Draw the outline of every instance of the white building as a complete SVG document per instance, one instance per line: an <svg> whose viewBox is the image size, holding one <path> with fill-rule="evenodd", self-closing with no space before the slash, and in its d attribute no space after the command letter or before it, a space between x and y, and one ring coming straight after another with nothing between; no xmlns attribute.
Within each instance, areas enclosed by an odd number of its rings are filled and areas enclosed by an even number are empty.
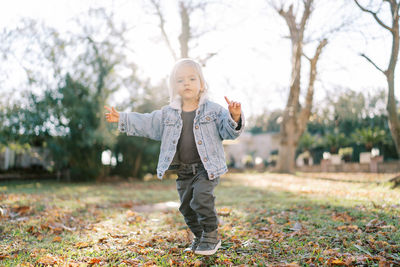
<svg viewBox="0 0 400 267"><path fill-rule="evenodd" d="M279 144L279 133L268 133L258 134L254 135L248 132L243 132L237 139L233 140L223 140L226 158L229 163L234 161L234 167L239 168L244 168L245 163L248 157L251 156L252 162L254 164L258 164L261 159L261 162L266 161L270 161L271 151L278 150Z"/></svg>

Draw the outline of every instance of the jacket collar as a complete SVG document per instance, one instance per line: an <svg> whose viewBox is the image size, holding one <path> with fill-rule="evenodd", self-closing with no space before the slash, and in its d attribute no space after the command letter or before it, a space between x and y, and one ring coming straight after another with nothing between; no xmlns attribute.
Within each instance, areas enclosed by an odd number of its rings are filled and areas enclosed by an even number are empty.
<svg viewBox="0 0 400 267"><path fill-rule="evenodd" d="M178 94L174 99L169 105L171 108L176 109L181 111L182 107L182 100L180 96ZM203 93L200 98L199 103L199 109L208 99L208 95L205 93Z"/></svg>

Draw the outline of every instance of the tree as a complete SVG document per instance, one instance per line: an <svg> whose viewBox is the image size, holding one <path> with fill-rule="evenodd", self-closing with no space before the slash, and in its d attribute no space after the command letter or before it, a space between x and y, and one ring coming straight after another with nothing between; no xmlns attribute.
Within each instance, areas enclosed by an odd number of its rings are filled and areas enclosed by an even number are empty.
<svg viewBox="0 0 400 267"><path fill-rule="evenodd" d="M359 143L364 145L367 151L371 151L372 148L376 145L382 145L387 142L386 137L387 139L387 136L384 130L380 129L377 127L371 128L373 127L367 127L369 128L356 129L355 133L353 133L352 137L355 142Z"/></svg>
<svg viewBox="0 0 400 267"><path fill-rule="evenodd" d="M174 60L181 58L186 58L190 56L190 43L197 39L206 32L199 32L199 29L194 28L191 24L191 17L197 12L205 12L207 6L210 3L206 1L189 1L179 0L178 3L179 17L181 22L180 27L180 32L178 37L179 45L179 52L176 52L176 50L173 46L173 38L167 33L165 25L166 25L166 18L163 12L161 2L163 1L157 0L150 0L151 3L159 20L159 26L163 40L164 40ZM208 60L213 57L218 53L214 52L211 52L206 55L198 56L197 59L204 67Z"/></svg>
<svg viewBox="0 0 400 267"><path fill-rule="evenodd" d="M306 125L311 113L312 103L314 91L314 84L317 73L317 63L324 47L327 45L327 39L324 38L319 41L313 57L311 58L305 56L308 60L310 64L309 78L307 92L304 107L301 107L299 100L300 95L300 91L302 64L302 58L304 55L303 47L305 43L305 32L307 23L313 10L313 0L307 0L303 2L304 6L303 14L301 16L300 22L297 22L297 18L295 13L293 3L285 10L283 3L280 7L276 7L277 12L284 18L289 28L289 35L291 43L292 59L292 66L289 97L284 111L280 131L279 160L278 158L277 170L281 172L293 172L295 167L295 155L297 144L305 129Z"/></svg>
<svg viewBox="0 0 400 267"><path fill-rule="evenodd" d="M388 86L388 90L387 109L390 129L396 148L398 154L400 154L400 125L398 112L396 107L395 88L395 84L394 80L395 76L395 71L399 53L399 11L400 3L395 0L384 0L382 4L388 3L390 7L390 18L391 26L388 25L379 17L382 9L380 4L377 11L372 11L372 9L361 5L358 0L354 0L355 4L364 12L371 14L377 23L391 34L392 42L390 60L386 70L381 68L370 58L364 54L360 54L365 58L378 70L385 75Z"/></svg>
<svg viewBox="0 0 400 267"><path fill-rule="evenodd" d="M135 90L139 83L135 73L136 67L133 63L126 61L126 42L124 38L125 28L124 24L117 25L113 19L112 14L108 14L104 9L89 10L89 16L82 18L88 20L83 23L77 22L81 31L72 33L61 33L50 27L30 20L25 22L24 28L12 30L5 35L14 37L8 39L9 48L1 51L9 57L11 48L22 40L31 44L20 55L21 68L25 70L27 76L26 89L26 96L23 103L19 103L18 108L11 106L7 109L12 116L6 118L2 123L1 132L13 137L17 142L26 142L38 145L46 145L52 152L56 169L70 171L74 178L86 179L98 176L102 171L101 154L104 149L114 147L116 139L103 117L103 105L110 95L126 83ZM119 76L116 68L129 68L132 73L128 78ZM29 91L33 88L39 89L41 93L33 93ZM36 67L43 65L47 68Z"/></svg>

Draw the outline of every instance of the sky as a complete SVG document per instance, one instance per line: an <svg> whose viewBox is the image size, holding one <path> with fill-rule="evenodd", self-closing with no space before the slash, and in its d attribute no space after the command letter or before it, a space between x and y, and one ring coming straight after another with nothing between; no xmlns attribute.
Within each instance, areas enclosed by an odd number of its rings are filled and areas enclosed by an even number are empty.
<svg viewBox="0 0 400 267"><path fill-rule="evenodd" d="M289 88L291 65L291 53L287 27L283 19L264 0L236 1L214 1L205 14L199 13L193 19L193 24L203 29L213 29L201 37L197 48L192 51L198 55L204 55L210 52L217 52L216 56L209 60L203 72L210 87L211 100L226 106L224 96L236 101L240 101L246 114L253 115L261 113L266 109L271 110L285 107ZM317 106L329 94L336 92L341 88L350 88L357 91L370 92L387 86L385 76L358 54L364 53L371 57L381 68L385 68L389 59L391 39L388 33L377 25L371 16L361 13L354 4L343 6L342 1L318 0L326 3L315 11L309 23L309 32L314 32L314 38L322 30L326 30L329 21L340 23L346 20L343 16L351 16L353 25L347 27L345 32L341 32L331 35L327 46L324 51L318 64L318 76L315 86L314 106ZM121 0L117 1L71 0L15 0L4 2L0 11L0 30L14 27L22 17L36 18L61 30L70 30L71 20L77 16L84 16L86 11L90 7L104 6L116 13L119 18L134 26L130 33L135 63L139 66L138 75L148 78L155 84L168 75L174 61L161 37L160 32L157 26L159 22L153 13L147 0ZM176 36L179 25L176 10L175 0L163 1L166 14L168 33ZM110 100L110 105L116 105L127 97L128 91L120 90ZM305 93L308 76L308 63L303 63L302 92ZM315 42L305 47L305 53L311 57L315 48ZM20 73L16 72L10 79L9 84L24 78ZM396 86L396 96L400 94L399 86ZM173 43L177 49L177 40ZM389 18L382 17L385 22Z"/></svg>

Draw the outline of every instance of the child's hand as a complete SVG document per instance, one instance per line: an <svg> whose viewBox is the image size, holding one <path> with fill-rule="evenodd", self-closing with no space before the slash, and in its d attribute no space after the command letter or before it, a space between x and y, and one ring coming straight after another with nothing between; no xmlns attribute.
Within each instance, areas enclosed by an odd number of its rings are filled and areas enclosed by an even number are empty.
<svg viewBox="0 0 400 267"><path fill-rule="evenodd" d="M239 102L229 101L229 100L225 95L225 99L228 104L228 109L232 117L235 122L239 122L239 120L241 116L241 103Z"/></svg>
<svg viewBox="0 0 400 267"><path fill-rule="evenodd" d="M120 117L118 112L114 109L114 108L113 106L110 110L110 108L106 106L103 107L107 109L107 110L111 112L112 113L105 113L107 121L110 122L119 122L119 117Z"/></svg>

